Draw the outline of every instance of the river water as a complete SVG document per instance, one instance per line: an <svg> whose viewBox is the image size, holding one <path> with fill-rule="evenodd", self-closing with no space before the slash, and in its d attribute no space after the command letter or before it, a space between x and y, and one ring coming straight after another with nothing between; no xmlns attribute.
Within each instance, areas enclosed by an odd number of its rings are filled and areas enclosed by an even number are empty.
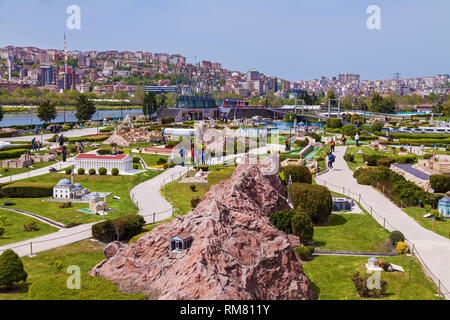
<svg viewBox="0 0 450 320"><path fill-rule="evenodd" d="M40 124L44 123L37 117L35 110L31 113L5 113L3 118L0 123L0 127L6 127L18 125ZM123 109L122 112L119 108L119 110L98 110L91 119L94 120L101 120L108 117L116 118L120 117L124 117L127 115L133 116L138 115L142 115L142 109ZM57 117L51 122L62 122L64 121L68 122L77 121L75 114L76 111L65 111L65 121L64 119L64 111L57 111Z"/></svg>

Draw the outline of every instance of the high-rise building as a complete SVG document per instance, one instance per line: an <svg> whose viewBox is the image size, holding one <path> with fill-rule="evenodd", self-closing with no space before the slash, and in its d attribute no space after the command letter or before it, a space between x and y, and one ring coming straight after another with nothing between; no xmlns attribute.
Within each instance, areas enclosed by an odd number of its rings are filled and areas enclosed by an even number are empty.
<svg viewBox="0 0 450 320"><path fill-rule="evenodd" d="M247 81L259 80L260 78L260 73L258 71L252 70L247 72Z"/></svg>
<svg viewBox="0 0 450 320"><path fill-rule="evenodd" d="M360 75L358 74L339 74L338 76L339 82L344 83L360 82Z"/></svg>
<svg viewBox="0 0 450 320"><path fill-rule="evenodd" d="M41 69L40 82L41 86L55 85L56 83L56 68L53 66L42 66Z"/></svg>

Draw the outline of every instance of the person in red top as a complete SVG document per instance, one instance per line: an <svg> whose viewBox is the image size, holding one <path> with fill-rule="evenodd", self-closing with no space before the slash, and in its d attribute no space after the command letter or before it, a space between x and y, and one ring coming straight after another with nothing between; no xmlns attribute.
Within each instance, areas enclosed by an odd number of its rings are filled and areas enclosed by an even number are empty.
<svg viewBox="0 0 450 320"><path fill-rule="evenodd" d="M342 144L345 145L346 143L347 137L346 139L345 135L343 135L341 141L342 139Z"/></svg>
<svg viewBox="0 0 450 320"><path fill-rule="evenodd" d="M334 139L331 139L330 145L331 147L331 152L335 152L335 143Z"/></svg>

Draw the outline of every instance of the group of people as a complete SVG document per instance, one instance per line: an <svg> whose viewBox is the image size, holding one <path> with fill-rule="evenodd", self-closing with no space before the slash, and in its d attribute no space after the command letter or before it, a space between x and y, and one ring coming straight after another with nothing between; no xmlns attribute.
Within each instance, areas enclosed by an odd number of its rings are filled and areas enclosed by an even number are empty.
<svg viewBox="0 0 450 320"><path fill-rule="evenodd" d="M42 146L40 141L39 141L35 138L33 138L32 141L32 151L35 152L39 152L41 147Z"/></svg>

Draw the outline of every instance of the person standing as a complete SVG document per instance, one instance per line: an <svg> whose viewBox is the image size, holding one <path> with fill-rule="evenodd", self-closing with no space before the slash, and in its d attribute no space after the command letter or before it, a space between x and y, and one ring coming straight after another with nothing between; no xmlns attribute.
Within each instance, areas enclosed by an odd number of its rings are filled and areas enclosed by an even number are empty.
<svg viewBox="0 0 450 320"><path fill-rule="evenodd" d="M332 138L330 143L330 147L332 148L330 148L331 152L335 152L335 142L333 138Z"/></svg>
<svg viewBox="0 0 450 320"><path fill-rule="evenodd" d="M67 147L66 146L62 146L62 152L61 150L63 162L66 162L67 151Z"/></svg>
<svg viewBox="0 0 450 320"><path fill-rule="evenodd" d="M32 141L32 149L34 153L36 150L36 138L33 138Z"/></svg>
<svg viewBox="0 0 450 320"><path fill-rule="evenodd" d="M181 166L185 167L184 166L184 150L182 147L179 152L181 157Z"/></svg>
<svg viewBox="0 0 450 320"><path fill-rule="evenodd" d="M346 145L346 141L347 139L345 135L343 135L341 139L342 140L342 144L345 145Z"/></svg>
<svg viewBox="0 0 450 320"><path fill-rule="evenodd" d="M63 147L64 143L64 137L62 133L61 136L59 138L59 143L60 147Z"/></svg>
<svg viewBox="0 0 450 320"><path fill-rule="evenodd" d="M356 133L355 138L356 146L359 146L359 138L360 138L358 133Z"/></svg>

